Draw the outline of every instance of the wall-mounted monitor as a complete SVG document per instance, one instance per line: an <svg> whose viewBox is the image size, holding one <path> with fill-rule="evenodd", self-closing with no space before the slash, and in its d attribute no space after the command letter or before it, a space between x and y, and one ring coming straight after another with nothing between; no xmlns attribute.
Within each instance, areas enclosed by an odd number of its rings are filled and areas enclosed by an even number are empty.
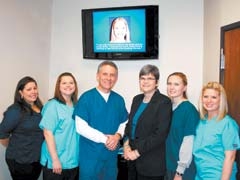
<svg viewBox="0 0 240 180"><path fill-rule="evenodd" d="M82 31L83 53L83 59L100 59L123 60L130 60L153 59L158 59L158 52L159 54L158 45L159 38L158 11L158 6L152 5L146 6L139 6L117 7L108 8L92 9L82 9Z"/></svg>

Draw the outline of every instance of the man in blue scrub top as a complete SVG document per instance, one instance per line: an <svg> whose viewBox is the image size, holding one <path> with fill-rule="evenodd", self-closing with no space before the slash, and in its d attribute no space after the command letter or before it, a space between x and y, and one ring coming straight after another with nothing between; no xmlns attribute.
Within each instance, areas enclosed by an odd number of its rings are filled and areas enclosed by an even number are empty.
<svg viewBox="0 0 240 180"><path fill-rule="evenodd" d="M116 83L118 76L118 68L112 61L103 61L98 67L96 78L98 82L98 86L87 91L81 95L75 108L73 115L76 121L76 130L81 135L80 140L80 151L79 156L80 162L80 174L79 179L84 180L117 180L117 157L119 141L123 135L128 115L123 97L111 90Z"/></svg>

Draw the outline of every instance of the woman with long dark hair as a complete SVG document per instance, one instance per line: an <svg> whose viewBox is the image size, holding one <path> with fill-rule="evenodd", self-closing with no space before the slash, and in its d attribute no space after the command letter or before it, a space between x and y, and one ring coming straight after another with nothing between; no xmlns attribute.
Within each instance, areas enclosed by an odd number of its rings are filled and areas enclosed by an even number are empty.
<svg viewBox="0 0 240 180"><path fill-rule="evenodd" d="M42 131L38 126L42 116L41 116L40 112L42 108L42 104L40 98L39 100L37 83L32 77L26 76L21 79L18 83L16 89L14 99L14 103L8 107L8 109L4 112L4 116L2 121L0 125L0 143L6 147L6 161L10 171L13 180L37 180L41 172L41 166L39 162L40 158L41 145L43 141L43 135Z"/></svg>

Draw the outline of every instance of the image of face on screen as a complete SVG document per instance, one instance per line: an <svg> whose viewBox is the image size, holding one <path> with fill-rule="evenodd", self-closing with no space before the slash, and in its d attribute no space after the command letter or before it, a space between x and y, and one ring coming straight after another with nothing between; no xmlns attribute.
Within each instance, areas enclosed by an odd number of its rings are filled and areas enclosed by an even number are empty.
<svg viewBox="0 0 240 180"><path fill-rule="evenodd" d="M111 29L110 42L122 43L129 42L130 42L130 34L128 24L126 20L127 19L121 18L123 17L119 17L115 19L112 22Z"/></svg>

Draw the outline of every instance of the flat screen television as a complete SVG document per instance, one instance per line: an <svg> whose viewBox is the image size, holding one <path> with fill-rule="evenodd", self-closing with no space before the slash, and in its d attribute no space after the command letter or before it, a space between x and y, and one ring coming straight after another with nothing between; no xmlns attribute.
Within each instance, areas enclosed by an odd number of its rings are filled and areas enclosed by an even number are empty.
<svg viewBox="0 0 240 180"><path fill-rule="evenodd" d="M83 53L83 59L100 59L123 60L130 60L153 59L158 59L158 52L159 54L158 45L159 38L158 11L158 5L149 5L145 6L139 6L117 7L106 8L92 9L82 9L82 31Z"/></svg>

